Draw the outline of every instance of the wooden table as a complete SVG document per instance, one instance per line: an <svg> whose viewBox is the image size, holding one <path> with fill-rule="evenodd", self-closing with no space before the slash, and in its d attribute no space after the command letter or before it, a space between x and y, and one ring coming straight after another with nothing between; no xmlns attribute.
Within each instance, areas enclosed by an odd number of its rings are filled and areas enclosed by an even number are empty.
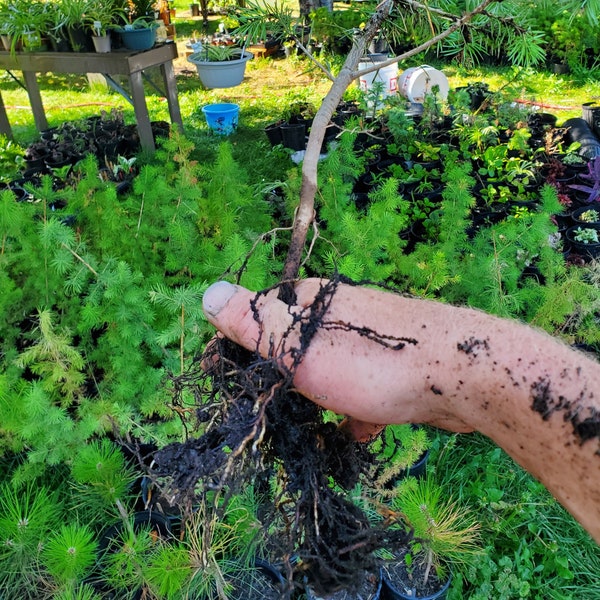
<svg viewBox="0 0 600 600"><path fill-rule="evenodd" d="M102 73L115 88L111 75L125 75L129 78L131 98L127 97L133 105L142 149L154 150L155 147L145 95L143 80L143 71L151 67L159 66L162 74L171 122L183 128L172 61L178 56L176 45L171 43L156 47L146 51L117 50L109 53L49 52L32 53L20 52L13 54L6 52L0 52L0 69L22 71L37 130L42 131L48 127L36 74L48 72L81 74L92 73ZM12 137L11 127L0 92L0 133ZM121 93L125 91L117 87Z"/></svg>

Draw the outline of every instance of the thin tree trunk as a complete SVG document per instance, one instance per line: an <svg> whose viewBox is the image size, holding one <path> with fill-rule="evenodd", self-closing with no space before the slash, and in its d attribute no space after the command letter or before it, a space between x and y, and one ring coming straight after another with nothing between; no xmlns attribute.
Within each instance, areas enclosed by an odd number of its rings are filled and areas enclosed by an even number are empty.
<svg viewBox="0 0 600 600"><path fill-rule="evenodd" d="M299 0L299 11L301 16L307 17L312 11L318 7L318 0Z"/></svg>
<svg viewBox="0 0 600 600"><path fill-rule="evenodd" d="M403 54L362 70L357 71L358 65L372 39L376 36L384 20L390 15L395 0L382 0L361 33L356 36L351 49L338 76L334 79L331 87L314 118L303 161L300 200L296 215L289 249L282 275L283 286L279 289L281 299L291 304L294 300L293 283L298 275L308 231L314 218L314 201L317 189L317 174L320 152L326 129L346 89L359 76L406 59L431 47L463 26L495 0L484 0L472 11L455 20L446 30L417 47Z"/></svg>
<svg viewBox="0 0 600 600"><path fill-rule="evenodd" d="M289 249L282 275L284 285L280 290L281 299L291 303L295 299L291 282L297 278L308 231L314 217L314 200L317 188L317 168L322 144L327 126L346 89L356 77L356 68L370 42L377 33L384 19L388 17L394 4L394 0L383 0L368 22L364 30L355 39L351 49L339 73L322 103L314 118L307 144L302 167L302 181L299 204L295 220Z"/></svg>

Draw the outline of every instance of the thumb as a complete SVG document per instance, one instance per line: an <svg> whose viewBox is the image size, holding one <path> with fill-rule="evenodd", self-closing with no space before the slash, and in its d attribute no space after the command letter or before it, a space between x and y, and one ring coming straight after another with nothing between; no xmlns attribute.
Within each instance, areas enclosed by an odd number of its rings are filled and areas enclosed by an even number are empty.
<svg viewBox="0 0 600 600"><path fill-rule="evenodd" d="M249 350L254 351L258 350L264 356L268 354L270 344L278 345L284 335L290 333L289 328L292 322L292 313L290 307L277 299L277 289L261 296L242 287L221 281L209 286L203 297L203 309L208 320L225 336ZM346 418L341 427L357 440L367 442L383 429L383 425L377 425L354 418ZM320 381L313 382L311 376L299 378L305 381L298 386L298 391L327 408L327 395L320 393ZM259 323L250 303L254 301L261 317ZM315 373L315 368L308 368L307 373ZM310 290L309 297L314 296L315 288Z"/></svg>
<svg viewBox="0 0 600 600"><path fill-rule="evenodd" d="M276 298L277 290L268 293L260 296L242 287L224 281L220 281L210 286L203 295L203 310L208 320L221 332L228 338L251 351L258 351L265 356L269 349L269 340L279 341L283 334L292 322L292 316L289 311L289 307ZM253 302L261 317L259 323L252 308Z"/></svg>

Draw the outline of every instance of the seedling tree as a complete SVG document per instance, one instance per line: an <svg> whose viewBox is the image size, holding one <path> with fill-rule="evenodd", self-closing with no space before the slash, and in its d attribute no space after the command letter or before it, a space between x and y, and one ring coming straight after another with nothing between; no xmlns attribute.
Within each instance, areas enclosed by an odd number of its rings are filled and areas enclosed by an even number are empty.
<svg viewBox="0 0 600 600"><path fill-rule="evenodd" d="M240 35L253 39L263 38L268 27L274 29L279 36L292 36L298 45L332 82L330 89L316 113L308 140L302 167L302 180L299 203L287 257L282 274L282 282L290 282L297 278L308 233L314 217L314 201L317 189L317 170L320 153L326 129L347 88L359 77L417 55L441 43L454 33L466 27L476 16L484 14L486 10L496 0L485 0L468 12L458 15L439 9L432 9L418 2L399 2L395 0L384 0L377 7L362 30L354 33L352 46L338 74L334 76L304 45L302 39L296 35L289 12L276 6L262 8L254 3L240 13ZM405 8L412 12L422 12L441 20L439 33L432 28L430 39L406 52L374 65L358 70L359 63L366 53L370 43L393 16L394 11ZM283 289L288 295L292 292L289 287L284 285Z"/></svg>
<svg viewBox="0 0 600 600"><path fill-rule="evenodd" d="M329 323L327 313L340 279L325 283L311 306L299 311L280 345L263 360L225 340L216 339L203 357L204 373L186 373L174 379L174 405L184 409L186 386L194 388L196 397L203 398L197 414L199 436L165 447L155 455L154 476L165 479L166 495L192 513L199 499L222 510L230 496L242 490L248 480L267 481L265 513L283 541L283 555L297 554L302 564L301 569L318 591L355 583L358 574L375 563L374 550L387 546L397 546L407 541L407 532L376 525L339 490L350 491L356 484L361 474L374 467L372 455L327 417L322 410L293 391L293 376L319 327L332 327L355 331L353 323ZM493 0L485 0L461 15L413 2L382 1L373 12L363 29L353 35L353 44L339 73L335 77L307 50L307 54L331 79L332 85L315 116L303 162L300 196L287 256L277 289L282 300L294 303L293 281L298 277L309 230L313 222L318 160L327 125L349 85L361 75L419 54L469 26L478 17L489 19ZM423 13L437 23L429 39L411 50L367 69L357 70L369 44L390 19L394 10L406 9ZM303 49L301 36L295 36L292 17L285 8L251 5L241 10L239 34L247 40L265 38L267 28L282 37L292 36ZM386 337L382 332L360 330L372 341L392 349L400 349L413 341ZM389 206L392 213L399 208L398 223L405 215L405 205ZM259 292L253 309L259 322L258 304L265 292ZM301 332L299 342L292 344L292 330ZM389 245L387 252L398 252L398 246ZM385 185L381 194L392 195ZM384 221L386 214L376 215Z"/></svg>

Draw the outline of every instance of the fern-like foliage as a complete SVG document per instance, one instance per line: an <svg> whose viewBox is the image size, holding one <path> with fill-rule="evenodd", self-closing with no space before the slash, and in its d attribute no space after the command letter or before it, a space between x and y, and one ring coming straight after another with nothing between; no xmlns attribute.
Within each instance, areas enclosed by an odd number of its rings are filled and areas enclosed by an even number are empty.
<svg viewBox="0 0 600 600"><path fill-rule="evenodd" d="M403 242L398 235L408 224L409 205L399 192L399 182L394 178L388 178L370 194L370 203L366 211L359 211L352 201L351 192L353 182L360 171L351 145L352 135L343 135L340 151L325 161L319 183L319 218L325 250L326 262L324 266L330 275L336 269L341 273L354 279L367 279L384 282L392 276L395 264L402 252ZM315 262L313 268L319 268Z"/></svg>
<svg viewBox="0 0 600 600"><path fill-rule="evenodd" d="M19 355L16 363L22 368L29 368L32 373L40 377L46 391L56 396L56 400L64 407L68 407L79 399L84 378L84 360L81 354L71 345L72 337L69 331L56 331L53 322L53 314L47 310L38 312L38 328L33 332L34 338L33 344Z"/></svg>
<svg viewBox="0 0 600 600"><path fill-rule="evenodd" d="M178 348L179 360L179 373L184 373L186 357L199 355L201 347L198 343L204 338L207 331L206 321L201 308L202 304L201 297L208 285L204 283L200 285L181 286L176 288L171 288L158 284L150 292L151 301L163 308L171 316L171 320L166 325L165 329L157 334L156 341L159 345L166 348L172 345Z"/></svg>

